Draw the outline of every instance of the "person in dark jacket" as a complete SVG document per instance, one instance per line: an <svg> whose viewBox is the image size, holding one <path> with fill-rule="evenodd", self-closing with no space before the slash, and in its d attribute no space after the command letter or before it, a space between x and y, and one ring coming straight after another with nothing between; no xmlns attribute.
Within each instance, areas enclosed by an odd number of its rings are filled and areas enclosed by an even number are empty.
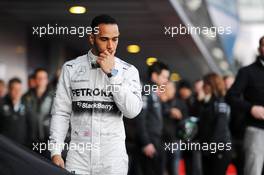
<svg viewBox="0 0 264 175"><path fill-rule="evenodd" d="M163 132L163 139L164 145L172 144L176 143L178 144L180 139L177 136L177 128L179 124L180 121L188 116L188 111L187 107L184 102L183 102L175 96L176 92L176 88L174 82L170 82L166 84L165 92L161 94L162 107L164 123ZM179 165L181 154L180 149L178 149L174 151L166 150L164 154L164 172L167 171L168 175L178 175Z"/></svg>
<svg viewBox="0 0 264 175"><path fill-rule="evenodd" d="M0 107L0 134L1 134L16 142L25 146L28 146L29 124L28 118L27 118L24 104L21 102L22 92L22 84L20 79L16 78L13 78L9 81L8 86L8 93L1 102Z"/></svg>
<svg viewBox="0 0 264 175"><path fill-rule="evenodd" d="M162 149L161 142L163 122L161 102L160 101L160 93L164 90L164 86L168 81L169 75L169 71L168 67L164 64L159 62L155 62L152 66L149 67L149 76L151 83L151 89L150 93L143 96L143 109L139 115L136 119L137 123L137 136L138 140L139 150L141 154L140 159L140 163L142 171L144 175L162 175Z"/></svg>
<svg viewBox="0 0 264 175"><path fill-rule="evenodd" d="M233 108L238 110L243 111L246 116L246 128L244 140L245 158L244 175L260 175L263 170L264 158L264 141L263 137L264 133L264 35L259 42L259 55L254 63L248 66L241 68L238 73L235 82L231 88L228 92L226 97L227 101Z"/></svg>
<svg viewBox="0 0 264 175"><path fill-rule="evenodd" d="M205 96L204 101L200 104L199 125L199 138L200 144L206 143L210 145L215 144L224 145L224 149L202 150L202 157L203 175L225 175L228 166L231 160L231 137L229 128L230 108L224 100L225 93L226 93L223 79L218 75L214 73L209 73L204 78L204 88Z"/></svg>
<svg viewBox="0 0 264 175"><path fill-rule="evenodd" d="M193 109L195 101L195 96L193 95L191 83L189 81L185 80L180 80L177 85L178 93L178 95L179 99L180 99L186 104L188 108L188 112L190 115L194 115L193 113Z"/></svg>
<svg viewBox="0 0 264 175"><path fill-rule="evenodd" d="M48 88L48 74L46 70L41 68L35 70L34 74L36 86L33 90L28 91L23 97L22 99L24 104L26 108L27 114L30 120L30 127L32 131L31 134L31 141L33 149L35 149L34 151L39 152L39 150L36 150L33 146L33 144L36 145L42 143L44 144L47 143L49 135L49 131L51 115L50 113L53 99L53 94ZM43 151L41 154L48 158L50 158L50 154L48 150Z"/></svg>
<svg viewBox="0 0 264 175"><path fill-rule="evenodd" d="M244 157L243 140L246 126L245 125L245 117L244 112L239 109L231 107L230 120L230 130L232 138L232 162L235 166L237 171L237 175L243 175L244 163ZM223 77L225 83L226 91L227 91L230 89L234 82L235 78L231 75L227 75Z"/></svg>
<svg viewBox="0 0 264 175"><path fill-rule="evenodd" d="M34 90L36 86L35 78L34 74L30 74L28 77L27 83L28 87L28 91L34 91Z"/></svg>
<svg viewBox="0 0 264 175"><path fill-rule="evenodd" d="M192 91L192 87L190 82L186 80L181 80L178 84L178 93L179 99L183 101L186 105L188 110L188 115L191 116L197 116L199 103L204 97L203 90L201 90L201 86L203 85L203 81L201 80L197 80L194 85L194 94ZM187 175L202 175L201 164L201 154L199 150L185 150L182 152L182 156L185 162L186 172ZM192 142L196 142L196 138L195 137L192 141Z"/></svg>

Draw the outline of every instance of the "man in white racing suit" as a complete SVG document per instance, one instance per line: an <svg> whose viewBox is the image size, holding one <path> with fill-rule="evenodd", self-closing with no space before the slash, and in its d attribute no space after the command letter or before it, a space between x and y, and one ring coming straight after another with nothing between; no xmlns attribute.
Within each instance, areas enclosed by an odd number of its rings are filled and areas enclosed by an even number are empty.
<svg viewBox="0 0 264 175"><path fill-rule="evenodd" d="M142 109L141 89L138 70L134 66L127 63L114 56L118 43L119 32L117 23L113 18L107 15L100 15L93 19L91 27L99 31L93 30L93 34L88 37L92 48L87 54L67 62L63 65L62 72L58 83L52 111L52 117L50 131L50 146L52 162L61 167L64 167L64 162L61 156L62 147L70 124L71 127L71 140L66 160L66 169L77 174L102 175L127 175L128 161L125 145L125 134L123 120L123 116L130 118L136 117Z"/></svg>

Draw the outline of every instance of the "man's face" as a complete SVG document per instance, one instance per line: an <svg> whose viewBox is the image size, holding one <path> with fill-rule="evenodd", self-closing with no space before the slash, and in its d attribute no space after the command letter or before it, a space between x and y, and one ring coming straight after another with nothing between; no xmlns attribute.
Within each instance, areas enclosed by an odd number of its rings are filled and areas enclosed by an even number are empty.
<svg viewBox="0 0 264 175"><path fill-rule="evenodd" d="M95 34L90 35L90 36L89 40L93 47L93 51L98 55L106 50L111 54L115 52L117 48L118 42L119 32L117 24L101 24L97 27L99 27L99 34L93 35Z"/></svg>
<svg viewBox="0 0 264 175"><path fill-rule="evenodd" d="M9 88L9 94L11 98L11 99L15 99L17 100L21 98L22 94L22 87L21 83L14 82L16 83L12 83Z"/></svg>
<svg viewBox="0 0 264 175"><path fill-rule="evenodd" d="M47 72L43 71L39 71L39 73L38 71L35 78L36 88L46 88L48 84L48 76Z"/></svg>
<svg viewBox="0 0 264 175"><path fill-rule="evenodd" d="M36 82L34 78L30 78L28 81L28 88L31 89L32 89L36 87Z"/></svg>
<svg viewBox="0 0 264 175"><path fill-rule="evenodd" d="M227 77L224 81L226 89L227 90L229 90L233 84L235 80L234 77L228 76L230 77Z"/></svg>
<svg viewBox="0 0 264 175"><path fill-rule="evenodd" d="M167 94L168 99L173 99L175 96L176 92L176 88L174 84L175 83L169 82L168 82L165 89L165 93Z"/></svg>
<svg viewBox="0 0 264 175"><path fill-rule="evenodd" d="M261 44L259 47L259 52L260 56L264 56L264 39L262 39Z"/></svg>
<svg viewBox="0 0 264 175"><path fill-rule="evenodd" d="M198 81L194 84L194 89L195 93L199 93L199 92L203 91L203 84L204 84L202 80Z"/></svg>
<svg viewBox="0 0 264 175"><path fill-rule="evenodd" d="M186 87L181 87L183 88L179 89L179 94L181 99L186 100L189 98L191 98L189 97L193 94L192 93L191 89L190 89Z"/></svg>
<svg viewBox="0 0 264 175"><path fill-rule="evenodd" d="M164 85L168 82L170 73L168 70L163 69L160 74L158 74L154 72L152 75L152 81L154 82L159 86Z"/></svg>
<svg viewBox="0 0 264 175"><path fill-rule="evenodd" d="M212 90L210 86L211 85L206 84L205 83L203 87L205 95L209 95L212 94Z"/></svg>

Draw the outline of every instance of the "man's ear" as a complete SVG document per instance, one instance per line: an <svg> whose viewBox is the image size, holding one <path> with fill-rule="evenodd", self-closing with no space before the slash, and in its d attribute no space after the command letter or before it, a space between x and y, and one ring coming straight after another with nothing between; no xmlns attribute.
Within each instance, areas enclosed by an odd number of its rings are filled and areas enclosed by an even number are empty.
<svg viewBox="0 0 264 175"><path fill-rule="evenodd" d="M95 36L92 34L90 34L89 37L89 43L92 45L94 45L95 40Z"/></svg>
<svg viewBox="0 0 264 175"><path fill-rule="evenodd" d="M157 76L159 75L155 72L154 71L151 75L151 80L155 82L157 81Z"/></svg>

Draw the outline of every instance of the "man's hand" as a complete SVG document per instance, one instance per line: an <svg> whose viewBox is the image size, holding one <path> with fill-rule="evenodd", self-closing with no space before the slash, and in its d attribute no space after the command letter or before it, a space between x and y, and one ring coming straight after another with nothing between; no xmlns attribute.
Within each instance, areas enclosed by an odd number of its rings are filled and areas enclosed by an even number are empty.
<svg viewBox="0 0 264 175"><path fill-rule="evenodd" d="M156 150L153 144L149 144L147 145L143 148L143 152L147 157L152 158L153 158L156 152Z"/></svg>
<svg viewBox="0 0 264 175"><path fill-rule="evenodd" d="M198 92L197 97L197 99L200 103L200 101L204 100L205 95L203 91L199 91L201 92Z"/></svg>
<svg viewBox="0 0 264 175"><path fill-rule="evenodd" d="M64 161L61 156L62 155L54 155L52 158L52 162L58 166L62 168L66 167L64 165Z"/></svg>
<svg viewBox="0 0 264 175"><path fill-rule="evenodd" d="M181 111L177 108L172 108L170 111L171 117L178 120L182 119L182 115Z"/></svg>
<svg viewBox="0 0 264 175"><path fill-rule="evenodd" d="M251 108L251 113L253 117L260 120L264 120L264 107L256 105Z"/></svg>
<svg viewBox="0 0 264 175"><path fill-rule="evenodd" d="M115 52L113 52L110 54L106 49L104 52L100 53L97 59L97 62L100 66L104 73L107 73L105 74L111 73L111 71L114 67L115 62L114 57Z"/></svg>

